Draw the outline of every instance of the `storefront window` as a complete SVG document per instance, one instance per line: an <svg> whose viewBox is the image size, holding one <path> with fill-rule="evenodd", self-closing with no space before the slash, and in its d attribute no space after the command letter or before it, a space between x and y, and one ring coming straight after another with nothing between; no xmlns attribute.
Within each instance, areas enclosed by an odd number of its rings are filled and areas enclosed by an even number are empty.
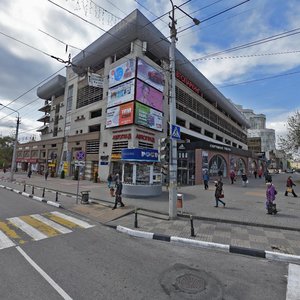
<svg viewBox="0 0 300 300"><path fill-rule="evenodd" d="M124 183L131 184L133 183L132 177L133 175L133 164L127 163L125 163L124 168Z"/></svg>
<svg viewBox="0 0 300 300"><path fill-rule="evenodd" d="M150 166L147 164L137 164L137 168L136 181L137 184L149 184L150 182Z"/></svg>
<svg viewBox="0 0 300 300"><path fill-rule="evenodd" d="M209 172L210 176L218 176L221 171L223 176L223 177L227 177L227 167L225 159L223 157L219 155L216 155L210 160L209 165Z"/></svg>

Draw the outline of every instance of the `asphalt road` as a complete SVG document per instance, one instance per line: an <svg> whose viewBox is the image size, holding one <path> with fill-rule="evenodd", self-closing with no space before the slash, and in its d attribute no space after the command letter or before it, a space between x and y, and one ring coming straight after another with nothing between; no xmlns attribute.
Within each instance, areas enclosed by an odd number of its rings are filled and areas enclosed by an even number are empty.
<svg viewBox="0 0 300 300"><path fill-rule="evenodd" d="M185 246L179 246L157 241L133 238L79 216L72 214L68 211L56 209L17 194L1 189L0 200L0 223L1 229L6 223L19 234L21 239L9 237L15 242L15 246L0 250L0 287L2 299L147 299L267 299L286 299L286 292L288 265L283 263L219 252L203 250ZM7 218L23 217L21 219L28 220L28 215L36 214L49 218L52 211L58 211L96 226L88 228L75 226L68 228L72 231L67 234L56 234L52 237L34 241L8 222ZM36 229L41 230L40 226L33 224Z"/></svg>

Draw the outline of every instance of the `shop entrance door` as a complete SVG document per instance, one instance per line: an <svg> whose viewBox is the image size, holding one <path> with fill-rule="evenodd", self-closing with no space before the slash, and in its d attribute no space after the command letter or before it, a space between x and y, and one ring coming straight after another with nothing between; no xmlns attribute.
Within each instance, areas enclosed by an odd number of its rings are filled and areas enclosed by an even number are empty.
<svg viewBox="0 0 300 300"><path fill-rule="evenodd" d="M178 169L177 182L178 185L187 185L188 183L188 170L186 169Z"/></svg>

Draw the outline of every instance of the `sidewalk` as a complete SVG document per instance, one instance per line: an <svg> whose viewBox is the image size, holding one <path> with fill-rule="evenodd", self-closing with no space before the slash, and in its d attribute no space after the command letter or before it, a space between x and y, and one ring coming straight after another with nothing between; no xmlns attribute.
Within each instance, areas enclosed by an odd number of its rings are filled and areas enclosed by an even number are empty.
<svg viewBox="0 0 300 300"><path fill-rule="evenodd" d="M183 214L193 215L194 230L196 237L191 237L191 228L190 219L180 217L175 220L168 220L168 192L164 191L162 195L158 197L140 199L124 198L126 207L117 209L112 212L111 208L114 200L110 197L109 192L105 183L96 183L85 181L79 181L79 191L89 190L91 199L99 204L85 205L76 204L77 181L67 179L49 178L46 182L43 177L36 175L29 179L25 174L16 174L15 178L19 184L18 189L21 190L25 183L37 187L52 189L60 192L58 201L66 208L74 212L82 214L106 224L114 226L120 225L134 229L135 221L133 212L135 208L141 209L138 213L138 230L146 231L173 236L181 237L210 242L228 244L241 247L272 251L296 255L300 255L300 198L284 197L284 182L286 175L276 175L273 180L278 190L278 194L276 200L279 211L278 215L274 216L266 215L265 204L265 185L263 180L250 178L248 187L244 188L237 184L231 186L226 180L224 186L226 207L214 208L214 189L211 183L210 190L204 190L202 186L181 187L178 192L184 194L184 201ZM2 176L2 184L12 186L12 183L7 182ZM294 181L299 180L300 176L294 174ZM67 197L60 194L72 194L73 198ZM148 211L161 212L162 214L153 214ZM47 192L44 197L54 197ZM35 193L41 194L41 190Z"/></svg>

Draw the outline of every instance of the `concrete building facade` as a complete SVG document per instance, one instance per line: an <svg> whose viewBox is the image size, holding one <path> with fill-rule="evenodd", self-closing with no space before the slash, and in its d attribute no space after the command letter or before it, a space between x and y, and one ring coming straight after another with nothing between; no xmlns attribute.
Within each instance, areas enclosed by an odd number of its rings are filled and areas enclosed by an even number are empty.
<svg viewBox="0 0 300 300"><path fill-rule="evenodd" d="M154 183L161 181L161 171L159 163L159 155L152 161L138 158L139 163L128 163L124 169L123 149L148 149L141 152L157 156L160 138L169 136L169 83L170 77L168 56L170 44L158 29L137 9L128 16L72 59L72 65L66 68L66 77L59 75L38 88L37 94L44 101L40 111L45 114L38 120L42 125L39 129L42 141L19 145L17 162L20 168L22 163L41 172L48 167L58 176L63 169L67 176L73 176L78 162L83 160L82 176L91 180L97 172L100 180L106 180L109 173L122 173L123 181L146 182ZM238 152L238 156L244 161L243 167L248 170L253 160L247 146L247 129L251 126L240 111L205 78L180 52L176 49L176 123L180 127L181 135L180 145L193 144L195 156L191 164L185 167L185 157L178 157L178 161L182 161L181 170L186 168L184 184L201 183L202 167L196 166L199 161L199 140L213 145L205 150L210 158L214 158L214 152ZM36 148L37 159L33 161L30 152L27 161L24 156L26 147ZM226 156L226 177L232 167L229 156Z"/></svg>

